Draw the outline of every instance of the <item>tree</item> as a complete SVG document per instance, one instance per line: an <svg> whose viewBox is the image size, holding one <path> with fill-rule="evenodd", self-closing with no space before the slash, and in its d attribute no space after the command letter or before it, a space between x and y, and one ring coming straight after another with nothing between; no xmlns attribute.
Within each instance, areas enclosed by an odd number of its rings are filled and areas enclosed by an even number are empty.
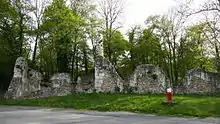
<svg viewBox="0 0 220 124"><path fill-rule="evenodd" d="M202 5L202 7L197 10L194 10L189 14L192 15L204 12L214 12L212 11L220 12L220 0L210 0L206 2Z"/></svg>
<svg viewBox="0 0 220 124"><path fill-rule="evenodd" d="M1 71L0 73L4 75L5 79L4 83L1 83L2 87L0 85L0 88L7 88L8 85L13 74L13 68L15 60L20 56L26 57L28 60L29 54L29 48L30 44L28 43L29 37L29 31L28 27L30 23L30 16L28 15L32 10L30 5L25 1L19 0L15 0L11 1L1 0L0 3L1 4L0 11L0 54L1 58L2 58L0 62L1 64Z"/></svg>
<svg viewBox="0 0 220 124"><path fill-rule="evenodd" d="M72 64L72 71L75 67L75 80L77 79L79 72L78 74L80 64L79 63L80 61L83 57L84 62L81 63L84 63L84 68L85 74L87 74L89 70L90 56L88 53L89 53L90 49L88 45L89 40L91 41L92 45L92 52L95 59L96 54L95 56L96 51L95 44L99 38L98 33L98 22L96 18L95 11L95 6L91 0L73 0L75 1L70 1L71 5L70 5L73 12L78 14L78 15L86 22L77 28L79 29L75 29L76 31L74 35L75 35L75 40L74 38L75 43L73 47L74 47L72 59L72 63L76 63L74 64ZM83 56L80 55L81 53L82 51ZM78 60L79 56L82 58Z"/></svg>
<svg viewBox="0 0 220 124"><path fill-rule="evenodd" d="M178 50L178 68L180 75L182 81L185 75L186 71L193 68L197 68L201 69L205 71L214 71L214 66L212 61L209 56L206 55L206 50L207 52L208 48L206 45L207 38L205 37L204 33L206 26L206 24L204 23L200 23L202 24L193 25L186 29L186 35L183 37Z"/></svg>
<svg viewBox="0 0 220 124"><path fill-rule="evenodd" d="M48 0L30 0L30 5L31 3L34 9L32 12L34 16L33 19L33 23L35 23L31 26L33 26L33 33L32 37L33 35L35 39L34 40L34 47L32 59L32 62L35 63L36 61L37 52L38 44L39 41L41 36L40 27L42 23L42 19L44 11L48 3Z"/></svg>
<svg viewBox="0 0 220 124"><path fill-rule="evenodd" d="M92 49L93 57L93 61L95 61L96 60L97 48L96 48L99 43L101 40L101 30L100 25L102 25L99 19L98 19L94 17L90 17L90 19L89 17L87 21L87 25L86 29L88 30L86 30L88 35L88 39L91 41Z"/></svg>
<svg viewBox="0 0 220 124"><path fill-rule="evenodd" d="M42 28L45 32L45 37L46 35L49 39L50 37L51 42L55 48L56 54L56 58L58 70L60 72L69 72L69 57L71 56L72 46L74 45L75 41L75 40L77 36L75 35L79 28L78 28L84 21L76 13L72 12L72 10L66 6L66 4L64 0L53 0L52 4L47 7L44 14L44 18Z"/></svg>
<svg viewBox="0 0 220 124"><path fill-rule="evenodd" d="M31 20L30 20L31 18L29 14L30 13L31 13L33 9L32 6L30 6L29 2L24 0L13 0L12 2L11 0L11 5L12 5L16 13L16 19L14 20L18 27L18 39L19 45L17 47L19 50L19 54L17 55L22 56L23 56L23 55L27 57L27 59L29 55L28 51L30 50L26 50L29 48L25 45L30 45L26 42L28 42L29 37L26 37L30 34L28 34L30 29L29 30L29 25Z"/></svg>
<svg viewBox="0 0 220 124"><path fill-rule="evenodd" d="M215 63L216 63L217 71L220 71L219 60L220 60L219 53L219 46L218 35L220 30L219 26L219 22L220 16L219 17L220 7L220 1L218 0L212 0L205 2L200 8L191 11L188 16L190 17L196 15L200 14L201 15L205 15L205 20L201 20L207 24L206 27L206 31L205 29L204 33L207 39L211 45L212 49L210 49L211 52L213 48L214 49Z"/></svg>
<svg viewBox="0 0 220 124"><path fill-rule="evenodd" d="M113 42L110 42L110 48L112 51L112 58L111 56L113 64L117 67L118 63L119 62L121 58L125 57L125 53L128 49L128 44L127 40L125 40L123 35L122 35L120 31L115 31L113 35L112 34L112 39L111 41Z"/></svg>
<svg viewBox="0 0 220 124"><path fill-rule="evenodd" d="M0 63L0 75L1 79L0 84L0 90L4 90L8 87L10 80L12 76L13 66L14 60L16 59L16 55L17 55L19 51L16 49L16 45L17 43L15 39L16 37L16 32L14 21L11 20L15 19L15 12L9 1L5 0L0 0L0 40L0 58L1 56ZM12 21L11 23L9 22Z"/></svg>
<svg viewBox="0 0 220 124"><path fill-rule="evenodd" d="M140 26L136 25L137 26L131 27L130 32L129 30L127 34L128 36L128 47L129 53L128 55L130 58L129 62L130 61L129 65L130 63L131 72L132 70L133 72L136 67L138 63L138 60L136 60L137 58L136 59L135 49L137 46L139 37L142 35L142 30Z"/></svg>
<svg viewBox="0 0 220 124"><path fill-rule="evenodd" d="M112 63L112 56L113 52L110 47L111 47L110 45L112 38L112 36L116 30L117 30L121 27L118 25L116 25L119 18L123 11L124 5L124 1L122 0L104 0L99 2L99 9L98 13L99 13L101 17L104 22L105 28L103 30L104 35L103 33L105 39L103 39L103 43L105 50L104 48L104 53L107 59L108 58Z"/></svg>

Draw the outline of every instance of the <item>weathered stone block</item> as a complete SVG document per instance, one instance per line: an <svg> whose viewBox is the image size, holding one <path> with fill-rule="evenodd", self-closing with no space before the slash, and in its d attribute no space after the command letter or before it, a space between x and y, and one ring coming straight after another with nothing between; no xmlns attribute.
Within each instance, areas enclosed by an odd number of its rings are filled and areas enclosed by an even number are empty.
<svg viewBox="0 0 220 124"><path fill-rule="evenodd" d="M124 82L117 72L115 68L110 62L106 60L102 57L98 57L96 60L95 65L95 88L96 92L115 92L118 88L120 92L123 91L123 84Z"/></svg>
<svg viewBox="0 0 220 124"><path fill-rule="evenodd" d="M94 76L95 76L94 73L92 73L85 76L79 77L78 76L77 84L75 90L76 88L76 92L85 92L89 93L93 92L94 88L94 82L95 84L94 79L95 81Z"/></svg>
<svg viewBox="0 0 220 124"><path fill-rule="evenodd" d="M169 82L168 83L165 75L162 70L158 67L153 65L147 64L144 65L142 65L138 66L130 77L130 82L129 84L130 88L137 89L133 92L142 93L147 93L149 92L154 93L158 93L165 92L166 88L166 86Z"/></svg>
<svg viewBox="0 0 220 124"><path fill-rule="evenodd" d="M41 88L40 84L42 83L43 77L41 73L37 71L30 68L28 70L28 75L29 87L29 91L32 92L36 91L41 90Z"/></svg>
<svg viewBox="0 0 220 124"><path fill-rule="evenodd" d="M71 79L69 74L65 73L57 73L59 74L54 74L50 80L51 82L52 87L56 88L57 87L70 86L71 84Z"/></svg>
<svg viewBox="0 0 220 124"><path fill-rule="evenodd" d="M56 74L51 78L50 82L52 83L52 87L41 87L42 81L42 74L39 72L35 70L28 68L28 65L25 59L21 57L19 57L16 61L14 69L14 74L7 92L6 91L5 98L8 99L21 99L26 98L24 99L37 98L53 96L61 96L71 94L69 93L73 92L73 87L71 86L71 82L69 74L62 73Z"/></svg>
<svg viewBox="0 0 220 124"><path fill-rule="evenodd" d="M213 93L220 92L220 87L219 89L220 81L220 73L206 72L199 69L192 69L187 72L184 84L184 86L186 90L185 92L188 93Z"/></svg>
<svg viewBox="0 0 220 124"><path fill-rule="evenodd" d="M5 98L8 99L17 99L15 98L20 97L24 95L24 93L29 91L28 79L27 77L28 65L25 59L21 57L20 57L16 60L14 68L14 72L13 77L10 83L8 90L5 95Z"/></svg>

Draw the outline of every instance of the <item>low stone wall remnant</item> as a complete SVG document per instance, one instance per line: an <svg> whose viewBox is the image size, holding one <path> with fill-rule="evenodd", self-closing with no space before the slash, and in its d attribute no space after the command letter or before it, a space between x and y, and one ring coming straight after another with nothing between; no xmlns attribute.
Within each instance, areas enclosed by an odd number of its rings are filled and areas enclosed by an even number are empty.
<svg viewBox="0 0 220 124"><path fill-rule="evenodd" d="M39 98L53 96L61 96L65 95L70 94L73 92L73 87L71 84L71 82L69 74L62 73L54 74L50 80L50 84L48 87L42 86L40 85L44 84L42 74L39 72L28 67L27 61L24 58L20 57L16 60L16 62L14 68L14 72L13 77L11 81L7 92L6 92L4 97L7 99L21 99L26 98L24 99Z"/></svg>
<svg viewBox="0 0 220 124"><path fill-rule="evenodd" d="M203 71L199 69L192 69L187 72L184 84L184 86L186 90L185 92L188 93L215 93L220 92L220 73L208 72Z"/></svg>
<svg viewBox="0 0 220 124"><path fill-rule="evenodd" d="M130 77L130 80L129 87L132 88L133 92L140 93L160 93L165 92L167 84L168 83L165 75L161 69L160 68L153 65L147 64L143 65L140 65L138 66Z"/></svg>
<svg viewBox="0 0 220 124"><path fill-rule="evenodd" d="M163 71L159 67L149 64L139 65L131 75L127 81L124 81L117 72L114 66L107 60L104 57L98 56L95 62L95 72L85 76L79 77L75 88L72 83L70 75L66 73L59 73L55 74L50 78L49 82L43 82L43 77L41 73L28 67L27 61L24 58L20 57L17 59L14 67L14 73L8 89L4 96L7 99L25 99L40 98L54 96L64 96L70 94L74 92L81 92L90 93L95 91L98 92L109 92L113 93L118 92L124 92L147 93L165 93L168 86L171 86L169 79L165 75ZM193 94L197 93L201 94L212 93L220 93L220 73L207 72L197 69L190 69L186 74L184 82L180 85L176 86L173 86L174 93L184 93Z"/></svg>
<svg viewBox="0 0 220 124"><path fill-rule="evenodd" d="M90 93L94 92L94 82L95 84L94 80L95 76L94 72L92 73L91 73L85 76L79 77L78 76L77 83L75 88L75 92L77 92L82 93L82 92L86 93Z"/></svg>

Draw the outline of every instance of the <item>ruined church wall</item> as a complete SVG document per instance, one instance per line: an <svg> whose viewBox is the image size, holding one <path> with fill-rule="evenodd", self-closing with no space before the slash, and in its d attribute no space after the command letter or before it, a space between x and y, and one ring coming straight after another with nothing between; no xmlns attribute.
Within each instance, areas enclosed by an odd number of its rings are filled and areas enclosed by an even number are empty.
<svg viewBox="0 0 220 124"><path fill-rule="evenodd" d="M84 80L79 80L75 89L72 84L70 75L65 73L61 73L55 74L51 77L47 87L42 86L43 82L42 74L39 72L28 67L27 61L23 58L19 57L16 61L14 68L14 74L7 92L6 91L5 98L8 99L18 99L23 98L27 99L34 98L39 98L53 96L62 96L70 94L74 92L103 92L122 92L131 91L137 93L165 93L167 86L171 86L169 80L165 75L162 69L156 66L148 64L139 65L131 75L127 81L124 81L117 72L114 66L107 60L102 57L97 57L95 64L95 73L85 78L81 78ZM174 93L186 93L190 94L199 93L220 93L220 73L206 72L196 69L192 69L187 72L183 85L173 87Z"/></svg>
<svg viewBox="0 0 220 124"><path fill-rule="evenodd" d="M158 67L153 65L147 64L143 64L145 65L141 65L137 66L137 67L133 73L130 77L129 83L129 87L133 89L135 93L160 93L165 92L167 85L169 82L166 77L162 70Z"/></svg>
<svg viewBox="0 0 220 124"><path fill-rule="evenodd" d="M193 70L189 70L186 75L185 80L183 85L185 90L184 93L219 93L220 91L220 73L208 72L203 71L198 69L191 69Z"/></svg>
<svg viewBox="0 0 220 124"><path fill-rule="evenodd" d="M13 77L11 81L7 92L6 92L4 97L7 99L21 99L25 98L29 99L34 98L39 98L53 96L60 96L69 94L73 92L73 87L72 87L70 78L69 74L61 73L56 74L51 77L50 82L46 82L50 85L47 87L41 86L43 78L41 73L28 67L27 61L24 58L20 57L16 60L16 62L14 68L14 72Z"/></svg>
<svg viewBox="0 0 220 124"><path fill-rule="evenodd" d="M102 57L100 57L96 59L95 66L95 85L94 85L96 92L116 92L118 89L118 92L122 92L124 88L124 82L122 78L120 77L115 68L110 62Z"/></svg>
<svg viewBox="0 0 220 124"><path fill-rule="evenodd" d="M75 87L75 92L82 93L90 93L94 92L94 88L95 74L96 73L92 72L87 75L80 77L78 77L76 86Z"/></svg>
<svg viewBox="0 0 220 124"><path fill-rule="evenodd" d="M14 74L10 84L8 90L5 95L5 98L11 98L15 99L14 98L23 96L25 93L29 91L28 82L27 84L28 80L27 76L28 68L27 62L24 58L20 57L16 60L16 62L14 68Z"/></svg>

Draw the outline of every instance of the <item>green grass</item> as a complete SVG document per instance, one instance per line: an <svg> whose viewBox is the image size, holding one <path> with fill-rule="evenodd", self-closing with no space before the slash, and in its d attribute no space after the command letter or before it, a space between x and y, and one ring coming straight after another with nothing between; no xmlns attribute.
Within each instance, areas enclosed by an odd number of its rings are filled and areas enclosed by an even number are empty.
<svg viewBox="0 0 220 124"><path fill-rule="evenodd" d="M216 96L188 96L190 95L184 96L178 95L174 96L174 100L178 103L175 105L170 106L161 104L166 99L165 95L148 95L126 94L97 94L93 93L91 94L76 94L60 97L54 97L38 99L26 100L14 100L0 101L0 105L4 105L35 106L52 107L65 108L70 108L87 110L110 111L125 111L150 114L163 115L183 116L186 117L190 116L197 117L220 117L220 97Z"/></svg>

